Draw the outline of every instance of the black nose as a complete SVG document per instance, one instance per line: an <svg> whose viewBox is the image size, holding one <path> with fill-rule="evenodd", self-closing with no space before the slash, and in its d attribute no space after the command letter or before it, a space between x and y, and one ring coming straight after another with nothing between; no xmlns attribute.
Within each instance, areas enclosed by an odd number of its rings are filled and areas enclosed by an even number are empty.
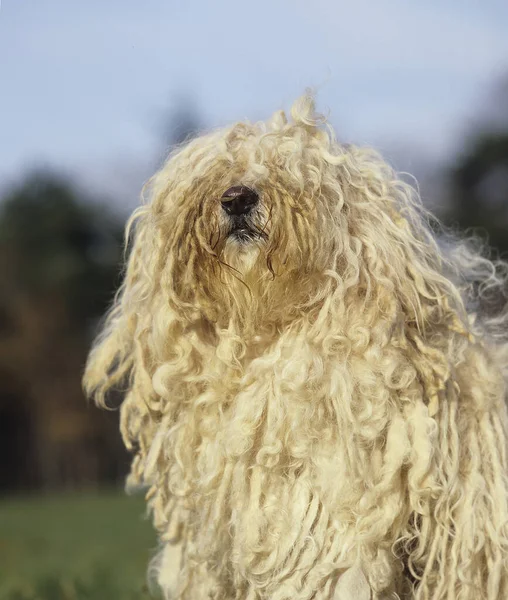
<svg viewBox="0 0 508 600"><path fill-rule="evenodd" d="M233 186L224 192L221 198L221 204L224 211L229 215L238 216L248 214L257 203L259 199L258 194L251 189L245 186Z"/></svg>

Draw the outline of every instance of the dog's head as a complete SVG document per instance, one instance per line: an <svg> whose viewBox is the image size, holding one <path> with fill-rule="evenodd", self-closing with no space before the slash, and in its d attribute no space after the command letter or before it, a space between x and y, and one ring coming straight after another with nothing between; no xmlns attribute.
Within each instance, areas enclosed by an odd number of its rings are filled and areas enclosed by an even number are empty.
<svg viewBox="0 0 508 600"><path fill-rule="evenodd" d="M136 234L126 281L129 295L139 291L144 306L158 295L182 318L190 320L203 318L226 327L231 320L258 328L264 325L279 326L316 307L341 282L354 283L359 296L368 294L377 278L393 283L403 276L409 252L418 253L416 236L410 236L408 224L415 212L412 189L397 179L391 169L373 151L340 144L322 117L313 115L313 99L306 95L293 106L291 122L279 111L266 123L240 123L195 139L174 152L146 186L147 201L134 215ZM420 241L431 247L433 242L422 228Z"/></svg>
<svg viewBox="0 0 508 600"><path fill-rule="evenodd" d="M227 323L231 317L251 321L262 315L261 319L274 321L293 313L295 306L310 303L325 270L333 267L344 247L344 237L340 230L345 227L344 204L351 182L340 176L340 166L349 154L327 132L317 127L320 120L312 115L313 105L311 97L304 97L293 109L294 122L288 123L284 113L279 112L267 123L238 123L229 128L200 137L173 153L147 186L151 201L138 212L138 232L143 238L143 253L151 256L150 274L174 309L190 316L203 315L215 322Z"/></svg>

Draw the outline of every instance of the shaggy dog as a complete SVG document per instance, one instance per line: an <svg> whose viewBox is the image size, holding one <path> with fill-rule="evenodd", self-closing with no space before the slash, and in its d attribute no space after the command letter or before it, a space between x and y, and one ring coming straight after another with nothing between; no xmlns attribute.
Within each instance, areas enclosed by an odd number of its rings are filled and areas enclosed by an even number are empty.
<svg viewBox="0 0 508 600"><path fill-rule="evenodd" d="M338 143L330 127L314 111L312 96L306 95L293 106L291 123L278 111L268 123L240 123L198 138L176 151L148 184L149 199L132 216L127 232L135 226L124 282L89 359L84 380L88 394L104 405L107 391L129 382L121 413L121 429L126 445L135 451L129 484L150 487L147 496L162 546L155 564L166 597L187 600L364 600L371 599L496 600L508 598L507 378L507 313L493 314L492 302L506 283L506 264L492 264L467 242L439 241L416 193L373 151Z"/></svg>

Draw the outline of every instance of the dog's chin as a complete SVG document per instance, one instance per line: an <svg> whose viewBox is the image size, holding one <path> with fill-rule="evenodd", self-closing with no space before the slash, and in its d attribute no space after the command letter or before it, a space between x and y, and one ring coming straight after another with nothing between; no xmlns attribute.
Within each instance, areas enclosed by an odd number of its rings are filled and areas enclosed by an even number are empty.
<svg viewBox="0 0 508 600"><path fill-rule="evenodd" d="M228 236L226 242L224 249L224 256L229 264L243 274L250 272L254 267L262 247L266 239L254 230L247 227L241 227L232 230Z"/></svg>

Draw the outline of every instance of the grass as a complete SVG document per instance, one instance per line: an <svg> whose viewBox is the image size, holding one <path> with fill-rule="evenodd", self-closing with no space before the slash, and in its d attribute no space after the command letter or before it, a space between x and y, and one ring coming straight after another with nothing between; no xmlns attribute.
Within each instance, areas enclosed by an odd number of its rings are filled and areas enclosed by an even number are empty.
<svg viewBox="0 0 508 600"><path fill-rule="evenodd" d="M141 498L126 497L120 492L107 492L99 494L86 494L51 497L13 498L0 500L0 600L149 600L146 582L147 565L156 548L156 539L150 524L144 517L144 504Z"/></svg>

